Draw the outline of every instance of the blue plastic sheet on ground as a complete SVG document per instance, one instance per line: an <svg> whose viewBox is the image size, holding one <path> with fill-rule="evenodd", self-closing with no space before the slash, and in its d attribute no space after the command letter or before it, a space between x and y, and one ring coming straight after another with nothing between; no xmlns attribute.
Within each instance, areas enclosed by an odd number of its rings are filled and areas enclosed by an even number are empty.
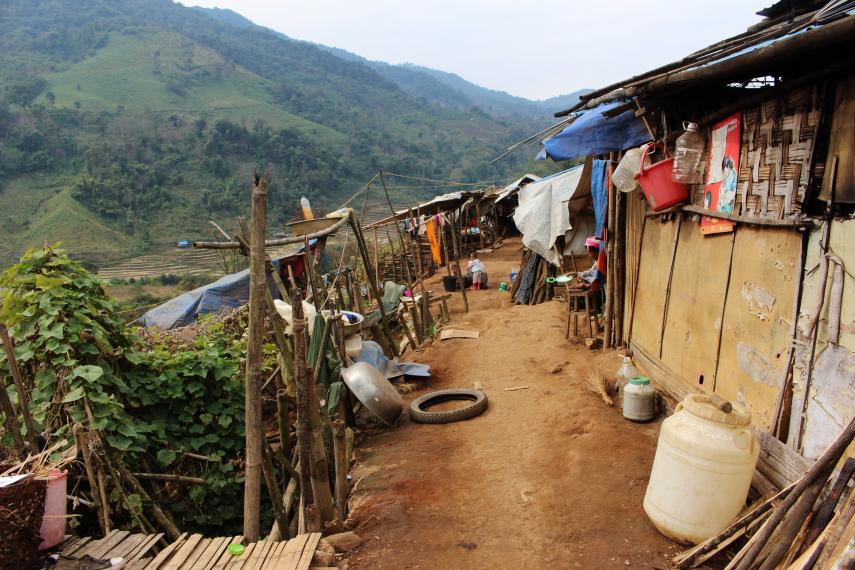
<svg viewBox="0 0 855 570"><path fill-rule="evenodd" d="M603 160L594 160L592 164L591 183L591 192L594 209L596 226L594 235L600 236L604 225L607 206L606 172L609 161Z"/></svg>
<svg viewBox="0 0 855 570"><path fill-rule="evenodd" d="M556 161L601 154L633 148L652 140L642 120L635 116L634 111L630 109L619 115L610 118L603 116L603 112L624 104L623 102L614 102L597 107L586 112L558 134L544 142L544 148L536 157L542 159L549 157Z"/></svg>
<svg viewBox="0 0 855 570"><path fill-rule="evenodd" d="M198 314L216 312L223 308L233 308L238 307L249 301L249 269L237 273L225 276L214 282L185 293L150 310L136 321L146 327L156 326L165 330L189 325L194 322ZM278 272L280 264L279 260L274 260L273 264ZM271 287L274 298L279 298L278 291Z"/></svg>
<svg viewBox="0 0 855 570"><path fill-rule="evenodd" d="M402 373L407 376L424 377L430 377L430 369L429 365L414 363L400 363L395 360L390 361L385 355L379 344L373 341L363 340L361 353L354 358L354 362L364 362L377 369L387 377L393 377Z"/></svg>

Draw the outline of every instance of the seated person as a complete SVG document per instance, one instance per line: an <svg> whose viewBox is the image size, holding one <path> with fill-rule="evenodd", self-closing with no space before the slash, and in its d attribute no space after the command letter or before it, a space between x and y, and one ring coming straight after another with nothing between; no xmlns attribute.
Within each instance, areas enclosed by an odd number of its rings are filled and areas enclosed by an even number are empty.
<svg viewBox="0 0 855 570"><path fill-rule="evenodd" d="M600 287L600 283L597 278L601 271L599 267L600 247L600 239L596 237L590 237L586 239L585 245L592 260L592 265L589 269L577 273L576 278L570 286L570 291L577 291L588 290L597 291Z"/></svg>

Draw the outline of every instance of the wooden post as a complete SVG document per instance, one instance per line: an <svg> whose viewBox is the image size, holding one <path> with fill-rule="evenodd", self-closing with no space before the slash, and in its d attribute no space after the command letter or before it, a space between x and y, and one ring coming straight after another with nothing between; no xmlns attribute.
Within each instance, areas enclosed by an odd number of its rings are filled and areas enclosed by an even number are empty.
<svg viewBox="0 0 855 570"><path fill-rule="evenodd" d="M262 400L261 396L263 345L265 334L266 293L265 256L264 244L266 227L266 206L268 186L268 174L260 180L256 173L253 177L251 214L252 222L250 248L250 272L249 317L246 368L245 395L245 445L246 451L244 493L244 536L248 542L258 541L260 530L260 486L262 455Z"/></svg>
<svg viewBox="0 0 855 570"><path fill-rule="evenodd" d="M344 521L347 515L347 501L349 490L347 478L347 474L349 467L346 457L345 430L345 423L339 419L333 422L335 466L335 502L339 520Z"/></svg>
<svg viewBox="0 0 855 570"><path fill-rule="evenodd" d="M302 295L298 287L293 292L293 319L292 323L294 342L294 373L296 393L297 427L297 450L299 466L299 478L300 502L302 512L300 517L304 520L308 519L307 508L311 499L308 491L310 487L309 466L311 462L311 449L308 414L309 403L308 398L308 387L307 350L306 334L307 324L304 318L302 303Z"/></svg>
<svg viewBox="0 0 855 570"><path fill-rule="evenodd" d="M14 348L12 340L4 323L0 323L0 339L3 343L8 363L17 392L18 402L27 431L27 439L34 455L41 451L37 443L35 430L31 414L29 408L28 396L21 372L14 353Z"/></svg>
<svg viewBox="0 0 855 570"><path fill-rule="evenodd" d="M115 469L124 481L130 485L132 492L140 496L144 505L149 505L154 518L170 539L174 541L182 534L170 516L161 508L157 502L153 501L145 489L136 478L118 458L114 458ZM120 485L120 481L114 481L115 485Z"/></svg>
<svg viewBox="0 0 855 570"><path fill-rule="evenodd" d="M447 239L445 235L445 228L449 225L446 220L446 223L439 224L437 230L442 248L444 258L443 260L447 271L447 275L451 277L451 267L450 265L451 261L448 247L447 243Z"/></svg>
<svg viewBox="0 0 855 570"><path fill-rule="evenodd" d="M425 291L425 287L424 283L425 279L425 275L423 271L421 256L421 237L417 229L415 246L416 252L415 256L416 266L418 273L418 278L422 295ZM417 223L420 223L420 209L417 209ZM410 209L410 213L412 214L412 209Z"/></svg>
<svg viewBox="0 0 855 570"><path fill-rule="evenodd" d="M92 455L91 448L88 444L86 432L85 434L82 426L78 421L72 428L72 432L77 446L83 461L88 482L89 482L92 499L95 505L95 509L98 513L98 524L104 537L110 532L109 505L103 505L100 499L101 495L92 462Z"/></svg>
<svg viewBox="0 0 855 570"><path fill-rule="evenodd" d="M452 242L454 250L454 254L458 277L458 285L462 294L464 305L464 312L468 314L469 308L465 285L465 280L459 264L460 254L460 238L459 215L454 215L454 223L452 223Z"/></svg>
<svg viewBox="0 0 855 570"><path fill-rule="evenodd" d="M20 431L20 426L18 422L18 418L13 405L10 399L4 382L0 384L0 408L4 415L5 430L12 435L15 445L16 451L21 459L25 458L27 454L27 446L22 437Z"/></svg>

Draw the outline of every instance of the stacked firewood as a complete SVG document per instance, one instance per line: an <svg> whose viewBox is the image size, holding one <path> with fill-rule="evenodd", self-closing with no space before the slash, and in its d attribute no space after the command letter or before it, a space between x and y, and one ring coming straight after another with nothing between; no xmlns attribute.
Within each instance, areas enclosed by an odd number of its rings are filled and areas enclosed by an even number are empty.
<svg viewBox="0 0 855 570"><path fill-rule="evenodd" d="M769 570L780 568L805 570L813 568L828 568L837 552L840 541L855 512L855 493L849 492L849 483L855 471L855 459L849 457L837 472L835 468L855 435L855 419L838 438L799 480L782 490L757 502L735 522L715 536L674 558L676 568L695 568L709 560L733 551L736 545L743 544L728 563L726 569L746 570L751 569ZM851 568L853 565L841 564L840 568Z"/></svg>

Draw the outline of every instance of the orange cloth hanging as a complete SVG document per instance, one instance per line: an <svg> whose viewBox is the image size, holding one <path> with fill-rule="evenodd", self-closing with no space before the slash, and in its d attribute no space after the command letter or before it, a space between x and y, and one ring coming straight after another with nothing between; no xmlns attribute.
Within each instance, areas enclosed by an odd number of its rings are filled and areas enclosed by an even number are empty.
<svg viewBox="0 0 855 570"><path fill-rule="evenodd" d="M426 236L430 246L432 261L438 265L441 265L440 246L437 237L434 218L430 218L426 223Z"/></svg>

